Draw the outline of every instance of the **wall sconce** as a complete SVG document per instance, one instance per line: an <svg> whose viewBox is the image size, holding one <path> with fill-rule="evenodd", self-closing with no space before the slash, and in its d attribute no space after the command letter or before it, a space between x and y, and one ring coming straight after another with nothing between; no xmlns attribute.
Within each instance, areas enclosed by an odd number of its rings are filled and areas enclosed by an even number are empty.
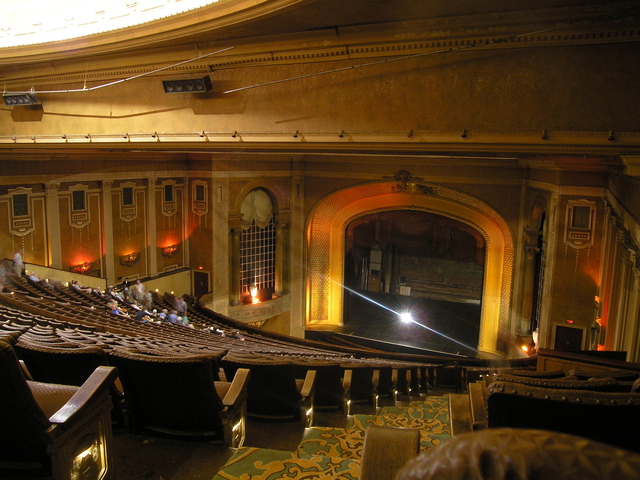
<svg viewBox="0 0 640 480"><path fill-rule="evenodd" d="M88 262L88 261L83 263L71 266L70 270L75 273L82 274L86 273L91 267L94 262Z"/></svg>
<svg viewBox="0 0 640 480"><path fill-rule="evenodd" d="M163 247L160 247L162 255L166 257L171 257L177 252L178 246L179 245L174 244Z"/></svg>
<svg viewBox="0 0 640 480"><path fill-rule="evenodd" d="M120 264L124 266L130 267L139 261L140 257L140 253L138 252L133 252L126 255L124 255L120 256Z"/></svg>

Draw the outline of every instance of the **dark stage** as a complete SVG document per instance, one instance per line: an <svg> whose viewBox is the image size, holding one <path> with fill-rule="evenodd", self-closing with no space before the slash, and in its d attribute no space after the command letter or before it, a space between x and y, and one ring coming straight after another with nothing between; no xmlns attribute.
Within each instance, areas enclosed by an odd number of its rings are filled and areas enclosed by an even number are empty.
<svg viewBox="0 0 640 480"><path fill-rule="evenodd" d="M358 337L386 343L390 348L394 345L408 346L426 350L430 353L456 354L476 358L482 305L470 303L461 303L414 296L409 297L400 295L372 292L352 292L345 290L344 326L337 329L335 333L352 336L354 342ZM415 322L403 323L396 313L410 311ZM383 349L383 345L376 347Z"/></svg>

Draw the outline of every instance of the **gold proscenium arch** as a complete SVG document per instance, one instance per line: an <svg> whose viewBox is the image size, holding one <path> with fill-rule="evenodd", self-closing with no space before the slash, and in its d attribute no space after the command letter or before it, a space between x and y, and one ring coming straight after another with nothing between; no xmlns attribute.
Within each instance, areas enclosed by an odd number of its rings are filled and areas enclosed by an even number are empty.
<svg viewBox="0 0 640 480"><path fill-rule="evenodd" d="M443 215L463 222L478 230L486 240L486 253L480 329L478 348L481 355L505 355L508 350L508 339L510 328L510 308L514 246L511 232L505 221L494 209L475 197L453 189L433 184L420 183L420 188L398 189L398 182L378 182L361 185L336 192L322 199L311 212L307 226L307 269L306 327L328 329L342 325L345 243L345 229L351 221L363 215L388 210L420 210Z"/></svg>

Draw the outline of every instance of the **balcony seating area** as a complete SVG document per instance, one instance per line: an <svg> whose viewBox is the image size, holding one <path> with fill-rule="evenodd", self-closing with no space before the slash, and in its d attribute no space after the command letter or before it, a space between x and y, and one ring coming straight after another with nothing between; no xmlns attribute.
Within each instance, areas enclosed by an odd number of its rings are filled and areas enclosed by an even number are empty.
<svg viewBox="0 0 640 480"><path fill-rule="evenodd" d="M340 470L346 479L360 471L369 427L393 428L419 430L419 450L430 450L464 433L504 427L550 429L589 437L585 429L604 430L617 417L637 419L640 393L636 393L640 368L590 369L581 364L578 368L536 371L535 358L493 364L486 360L393 354L278 336L242 325L193 303L189 307L190 327L153 320L145 324L135 320L136 306L120 300L119 306L130 318L111 314L106 306L110 300L104 292L80 292L64 286L51 287L12 276L0 298L0 338L15 351L35 380L48 384L63 384L80 388L95 371L116 366L121 376L106 388L114 406L113 425L124 425L127 432L212 440L239 450L225 467L225 478L234 478L229 472L266 453L287 464L312 458L325 465L323 472ZM264 452L253 446L244 447L246 417L300 423L307 428L298 448L292 452ZM323 426L314 424L314 412L324 410L344 415L344 426ZM591 435L591 439L638 451L637 442L625 443L609 437ZM618 423L613 430L618 439L639 426L634 421ZM154 309L171 308L171 294L153 295ZM452 392L442 397L429 395L433 388ZM522 411L540 412L543 408L546 420L541 422L539 413L523 416ZM608 419L603 423L590 420L595 415ZM371 445L377 445L377 433L371 433ZM362 408L352 409L359 404L370 411L363 415ZM574 428L583 419L584 430Z"/></svg>

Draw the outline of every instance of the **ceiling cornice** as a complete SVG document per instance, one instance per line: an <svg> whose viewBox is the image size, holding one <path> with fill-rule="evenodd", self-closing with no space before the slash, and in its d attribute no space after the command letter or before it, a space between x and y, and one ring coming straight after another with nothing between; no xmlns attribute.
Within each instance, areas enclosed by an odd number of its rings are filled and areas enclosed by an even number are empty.
<svg viewBox="0 0 640 480"><path fill-rule="evenodd" d="M596 158L609 164L611 158L618 158L614 163L621 165L620 155L640 156L640 133L622 132L558 132L554 131L536 132L439 132L411 130L403 132L303 132L172 132L54 135L22 135L0 136L0 158L40 157L45 150L47 154L92 153L120 151L177 153L199 152L213 154L232 153L271 153L291 155L315 154L417 157L446 155L506 158L542 158L550 156L569 158L561 166L567 169L584 168L584 158ZM532 160L530 166L543 165L542 160Z"/></svg>
<svg viewBox="0 0 640 480"><path fill-rule="evenodd" d="M324 29L280 35L239 38L227 42L215 41L202 37L197 44L176 42L159 47L154 42L140 43L141 49L133 50L124 41L112 46L89 50L77 49L72 58L63 51L42 56L47 62L40 63L38 54L21 57L4 57L6 48L0 52L4 67L0 67L0 76L7 90L45 86L65 85L83 82L100 82L149 73L159 68L181 62L224 47L235 46L232 50L163 71L175 74L200 73L221 69L365 59L434 54L461 51L585 45L640 41L640 18L630 14L614 18L608 16L613 11L611 6L598 5L589 9L575 7L432 19ZM11 66L13 61L30 63L28 67ZM289 1L289 6L297 2ZM91 56L83 59L91 51Z"/></svg>

